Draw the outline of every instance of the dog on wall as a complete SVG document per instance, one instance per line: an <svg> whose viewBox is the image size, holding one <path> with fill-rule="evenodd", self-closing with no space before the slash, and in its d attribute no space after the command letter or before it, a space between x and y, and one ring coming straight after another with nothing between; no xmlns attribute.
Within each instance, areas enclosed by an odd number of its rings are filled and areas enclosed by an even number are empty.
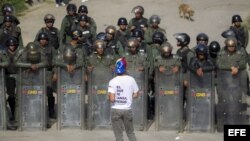
<svg viewBox="0 0 250 141"><path fill-rule="evenodd" d="M181 3L178 8L179 10L179 16L182 18L192 21L194 21L192 17L194 16L194 11L191 7L191 6L185 3Z"/></svg>

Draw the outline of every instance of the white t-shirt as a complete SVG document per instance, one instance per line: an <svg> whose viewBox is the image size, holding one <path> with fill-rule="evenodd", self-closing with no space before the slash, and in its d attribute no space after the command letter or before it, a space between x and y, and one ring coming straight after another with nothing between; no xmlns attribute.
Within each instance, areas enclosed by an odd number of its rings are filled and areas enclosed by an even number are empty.
<svg viewBox="0 0 250 141"><path fill-rule="evenodd" d="M138 86L134 78L130 76L126 75L120 75L122 76L117 76L111 80L110 80L108 88L108 92L110 93L114 93L115 95L115 100L112 104L111 108L116 109L121 109L128 110L132 108L131 106L132 104L133 96L132 98L133 93L135 93L139 91Z"/></svg>

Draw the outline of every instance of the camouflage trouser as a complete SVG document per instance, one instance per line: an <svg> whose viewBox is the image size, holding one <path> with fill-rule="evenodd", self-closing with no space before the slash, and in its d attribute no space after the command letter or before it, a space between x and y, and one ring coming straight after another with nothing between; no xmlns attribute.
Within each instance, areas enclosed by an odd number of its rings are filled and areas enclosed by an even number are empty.
<svg viewBox="0 0 250 141"><path fill-rule="evenodd" d="M113 130L115 137L116 137L116 141L123 141L123 132L125 126L125 130L128 137L129 141L136 141L135 133L134 132L133 121L133 117L132 110L128 110L112 109L111 112L111 118Z"/></svg>

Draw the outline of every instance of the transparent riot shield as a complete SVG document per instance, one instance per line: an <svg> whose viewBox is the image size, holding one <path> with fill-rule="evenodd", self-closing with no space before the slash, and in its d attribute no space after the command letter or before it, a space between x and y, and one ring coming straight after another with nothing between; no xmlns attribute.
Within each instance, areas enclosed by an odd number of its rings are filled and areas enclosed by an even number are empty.
<svg viewBox="0 0 250 141"><path fill-rule="evenodd" d="M111 109L109 100L108 99L108 90L107 92L109 82L112 78L113 77L112 72L110 68L103 65L99 65L94 67L93 71L89 73L88 82L88 127L90 130L97 129L111 129L111 116L110 109Z"/></svg>
<svg viewBox="0 0 250 141"><path fill-rule="evenodd" d="M138 71L138 67L135 62L134 64L129 64L127 68L127 73L134 78L138 86L139 90L139 96L135 99L133 99L132 107L133 115L133 122L135 130L142 131L146 130L147 122L147 101L148 75L148 71L145 67L144 71Z"/></svg>
<svg viewBox="0 0 250 141"><path fill-rule="evenodd" d="M57 70L58 78L57 85L58 91L57 89L58 95L58 118L57 125L59 130L66 128L75 128L84 129L86 128L85 117L86 112L85 111L85 88L84 73L85 75L83 68L76 69L73 73L68 73L66 69L67 68L63 68L59 67Z"/></svg>
<svg viewBox="0 0 250 141"><path fill-rule="evenodd" d="M241 83L244 81L241 81L242 72L240 70L237 75L232 75L230 71L223 70L219 70L217 73L217 77L218 81L217 86L218 97L217 114L217 129L219 132L223 132L223 129L224 125L248 124L248 117L246 114L246 105L242 103L242 94L244 93L242 88L241 87Z"/></svg>
<svg viewBox="0 0 250 141"><path fill-rule="evenodd" d="M18 77L18 89L19 115L18 113L19 119L19 124L20 130L45 130L47 127L46 96L46 70L45 68L41 68L36 71L32 71L27 69L19 68Z"/></svg>
<svg viewBox="0 0 250 141"><path fill-rule="evenodd" d="M188 90L189 90L187 102L188 107L187 108L187 131L190 132L198 131L201 132L214 132L214 118L215 114L214 110L215 100L214 76L214 72L205 72L202 77L198 76L195 72L189 72L189 86Z"/></svg>
<svg viewBox="0 0 250 141"><path fill-rule="evenodd" d="M159 72L159 70L155 68L155 109L156 107L155 114L155 127L157 131L160 130L175 130L182 131L183 129L183 96L182 75L180 72L176 73L173 73L172 70L167 70L163 73Z"/></svg>
<svg viewBox="0 0 250 141"><path fill-rule="evenodd" d="M6 103L5 88L5 75L4 68L0 68L0 130L6 130L7 123L6 116Z"/></svg>

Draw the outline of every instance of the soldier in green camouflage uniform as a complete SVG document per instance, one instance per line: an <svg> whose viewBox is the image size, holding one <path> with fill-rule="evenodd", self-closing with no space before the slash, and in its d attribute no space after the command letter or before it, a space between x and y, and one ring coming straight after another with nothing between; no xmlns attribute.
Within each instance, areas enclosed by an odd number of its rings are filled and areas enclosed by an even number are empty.
<svg viewBox="0 0 250 141"><path fill-rule="evenodd" d="M154 62L154 67L155 69L159 69L159 72L163 72L162 73L169 69L171 69L173 73L176 73L180 71L181 69L181 61L179 56L172 53L173 48L171 44L167 42L166 42L161 45L160 53L159 55L155 57Z"/></svg>
<svg viewBox="0 0 250 141"><path fill-rule="evenodd" d="M88 16L88 23L87 23L89 27L90 27L92 32L95 34L96 34L97 30L97 26L95 20L91 17L87 15L88 13L88 9L86 5L80 5L78 9L78 16L80 16L84 15Z"/></svg>
<svg viewBox="0 0 250 141"><path fill-rule="evenodd" d="M57 52L55 48L51 45L49 43L49 36L46 32L42 32L38 34L37 43L38 41L37 46L40 47L41 51L42 54L46 56L48 64L47 67L46 78L47 88L48 106L49 118L51 118L55 119L56 117L54 106L55 104L55 97L53 95L52 79L53 73L53 69L54 65L53 62L53 58L56 56Z"/></svg>
<svg viewBox="0 0 250 141"><path fill-rule="evenodd" d="M142 6L138 5L139 6L135 6L132 10L132 13L136 14L135 15L135 17L130 20L128 25L128 29L132 32L133 30L137 28L141 29L145 32L148 26L148 19L144 17L143 16L144 12L144 8Z"/></svg>
<svg viewBox="0 0 250 141"><path fill-rule="evenodd" d="M183 100L184 110L183 108L184 114L184 120L186 120L186 116L187 112L186 110L187 104L188 88L188 66L190 62L190 60L193 56L193 52L191 50L188 46L190 42L190 36L186 33L177 33L173 35L176 38L177 42L177 47L179 47L179 48L176 53L181 59L181 67L183 75Z"/></svg>
<svg viewBox="0 0 250 141"><path fill-rule="evenodd" d="M140 29L136 29L134 30L133 31L131 35L131 37L133 37L137 39L140 43L140 45L138 49L139 53L141 53L148 54L150 49L149 48L148 43L147 45L144 39L144 32Z"/></svg>
<svg viewBox="0 0 250 141"><path fill-rule="evenodd" d="M78 22L78 17L76 12L77 10L77 8L75 4L68 4L66 10L67 8L67 13L68 13L63 19L61 23L60 34L60 44L64 44L70 42L71 40L71 32L75 27L75 26Z"/></svg>
<svg viewBox="0 0 250 141"><path fill-rule="evenodd" d="M119 26L119 28L116 32L115 35L116 35L115 39L116 37L116 40L120 41L123 47L123 50L125 50L127 41L130 35L130 32L128 28L127 29L128 22L127 24L127 19L123 17L122 17L118 19L117 26Z"/></svg>
<svg viewBox="0 0 250 141"><path fill-rule="evenodd" d="M160 27L159 28L160 21L161 23L161 18L157 15L152 15L149 20L149 26L145 32L144 37L145 40L148 45L149 43L149 45L153 43L152 38L153 34L156 32L161 32L165 34L166 34L166 33L165 29L164 29ZM166 35L165 36L166 38Z"/></svg>
<svg viewBox="0 0 250 141"><path fill-rule="evenodd" d="M46 56L42 53L40 48L33 42L29 42L26 47L24 47L22 52L19 51L17 55L18 57L15 63L17 68L22 68L22 70L27 72L27 73L31 71L37 71L42 68L46 68L48 64ZM20 81L19 79L18 81ZM48 127L50 127L49 125ZM18 115L17 116L18 118Z"/></svg>
<svg viewBox="0 0 250 141"><path fill-rule="evenodd" d="M112 71L114 68L115 60L113 56L110 54L106 54L105 50L106 48L106 42L102 40L96 40L93 45L93 46L95 50L87 59L87 64L86 62L88 72L90 72L98 66L100 67L100 65L104 67L109 67Z"/></svg>
<svg viewBox="0 0 250 141"><path fill-rule="evenodd" d="M156 56L160 55L161 49L161 45L166 42L167 42L167 40L164 34L165 33L163 33L159 31L155 32L152 36L152 43L149 47L149 51L148 56L150 63L150 69L149 74L152 75L152 79L153 77L154 64L153 63Z"/></svg>
<svg viewBox="0 0 250 141"><path fill-rule="evenodd" d="M6 16L4 16L4 23L1 25L0 30L0 43L5 44L5 43L9 37L14 37L18 39L19 44L19 48L23 47L23 41L21 32L21 28L19 26L15 25L13 21L13 17L8 15Z"/></svg>
<svg viewBox="0 0 250 141"><path fill-rule="evenodd" d="M217 75L218 79L220 78L220 83L217 84L218 100L218 112L217 110L218 131L223 131L223 125L226 124L243 124L247 123L248 125L248 118L245 118L245 110L246 110L243 105L246 104L245 97L247 84L246 77L247 79L246 63L248 60L248 56L245 52L245 48L241 47L237 47L237 39L234 37L227 37L225 41L225 47L221 49L221 50L218 54L216 62L217 66L218 73ZM229 73L226 75L232 75L230 76L225 76L226 78L221 77L219 71L221 71L225 74L224 70L225 71ZM230 90L229 94L226 90ZM234 107L230 105L235 104ZM222 80L224 80L225 78L225 82L221 81ZM227 83L224 86L223 83ZM235 86L238 85L240 86Z"/></svg>
<svg viewBox="0 0 250 141"><path fill-rule="evenodd" d="M115 59L116 60L121 57L124 53L123 47L121 42L115 38L116 28L113 26L109 26L105 29L106 37L106 47L105 52L108 56L108 54L112 55Z"/></svg>
<svg viewBox="0 0 250 141"><path fill-rule="evenodd" d="M2 14L0 16L0 25L2 25L3 24L4 16L8 15L13 16L13 23L16 25L20 24L19 20L15 17L14 12L14 8L11 4L7 3L3 5L2 8Z"/></svg>
<svg viewBox="0 0 250 141"><path fill-rule="evenodd" d="M9 124L7 127L7 129L12 130L16 130L17 128L17 126L15 124L15 123L17 119L16 108L17 110L17 102L18 100L16 90L16 82L18 70L15 64L17 60L20 56L21 55L24 48L18 48L18 44L19 46L17 39L13 37L10 37L6 42L6 55L8 56L9 60L9 64L5 69L5 74L6 88L8 96L8 101L7 99L11 112L11 116L9 116L10 123Z"/></svg>
<svg viewBox="0 0 250 141"><path fill-rule="evenodd" d="M128 64L133 65L133 64L139 66L138 69L138 71L142 71L146 69L148 69L148 65L147 56L146 54L139 53L138 49L140 46L140 42L135 38L129 38L129 40L127 42L128 51L126 52L124 56L126 59L128 63Z"/></svg>
<svg viewBox="0 0 250 141"><path fill-rule="evenodd" d="M144 73L147 77L143 79L143 82L148 84L147 81L149 81L144 79L148 79L148 75L149 63L147 56L147 54L139 51L140 45L141 45L139 41L136 38L132 37L128 39L127 44L127 51L124 56L126 59L128 64L129 64L127 68L127 73L131 75L134 77L136 77L132 75L137 72L141 73L142 74ZM150 98L146 98L148 99L147 104L148 107L145 107L146 110L147 108L147 114L148 118L152 119L153 113L149 113L149 111L152 111L153 107L151 104L152 103ZM144 97L149 97L147 94L148 90L148 86L146 88L142 86L141 87L145 88L145 91L143 90L146 94ZM141 79L143 78L139 77L137 75L136 79ZM143 83L141 83L137 85L143 85ZM130 70L132 71L131 74L130 74ZM136 80L138 81L142 81L142 80Z"/></svg>
<svg viewBox="0 0 250 141"><path fill-rule="evenodd" d="M75 30L72 30L71 37L72 38L70 42L60 47L58 55L55 60L56 61L56 65L59 66L63 67L67 67L67 69L69 73L73 72L77 68L85 66L86 60L87 55L85 50L79 42L82 35L81 31L77 29L73 29ZM64 62L63 58L63 54L67 48L73 48L76 53L76 58L77 56L76 63L72 64L68 64Z"/></svg>
<svg viewBox="0 0 250 141"><path fill-rule="evenodd" d="M49 39L49 43L54 49L58 49L59 47L60 42L59 35L60 37L60 32L58 28L54 27L55 18L54 15L50 14L46 14L44 17L45 27L42 27L38 32L36 35L34 42L37 42L38 40L38 35L42 32L47 33Z"/></svg>
<svg viewBox="0 0 250 141"><path fill-rule="evenodd" d="M90 55L91 54L93 50L92 51L92 46L94 39L96 35L96 33L91 29L93 28L90 28L88 24L89 20L88 16L86 15L80 15L78 21L80 22L76 25L76 29L80 30L82 32L82 36L79 43L85 48L87 55Z"/></svg>
<svg viewBox="0 0 250 141"><path fill-rule="evenodd" d="M242 22L241 16L239 15L233 15L232 18L232 27L231 25L230 29L233 30L236 36L237 41L239 45L245 48L247 48L247 47L249 40L249 33L247 27L241 24Z"/></svg>
<svg viewBox="0 0 250 141"><path fill-rule="evenodd" d="M8 67L10 62L9 59L8 54L7 56L6 50L0 50L0 67L1 71ZM11 99L9 94L8 100L7 100L9 104L9 108L10 107L12 106L11 113L12 113L12 116L9 116L12 118L6 119L8 120L7 129L10 130L16 130L16 126L15 128L11 123L13 120L13 118L12 117L14 117L14 111L13 107L15 107L15 105L15 103L13 103L13 106L12 104L9 99ZM1 74L2 77L4 77L5 75L5 78L3 78L1 78L1 82L2 80L4 83L4 80L2 79L5 79L5 86L6 85L9 85L7 84L6 83L6 75L7 74L3 75ZM14 92L12 96L11 94L12 100L13 101L15 102L15 93ZM1 92L4 91L5 88L1 86ZM1 115L5 115L2 110L1 111ZM5 104L4 106L2 102L1 104L5 109ZM7 114L6 112L7 117L9 117L8 112ZM6 97L4 96L1 98L1 99ZM6 95L5 94L4 92L3 95ZM2 93L1 95L2 97ZM6 111L8 111L7 109ZM2 82L1 83L2 85ZM3 119L2 120L3 122Z"/></svg>

